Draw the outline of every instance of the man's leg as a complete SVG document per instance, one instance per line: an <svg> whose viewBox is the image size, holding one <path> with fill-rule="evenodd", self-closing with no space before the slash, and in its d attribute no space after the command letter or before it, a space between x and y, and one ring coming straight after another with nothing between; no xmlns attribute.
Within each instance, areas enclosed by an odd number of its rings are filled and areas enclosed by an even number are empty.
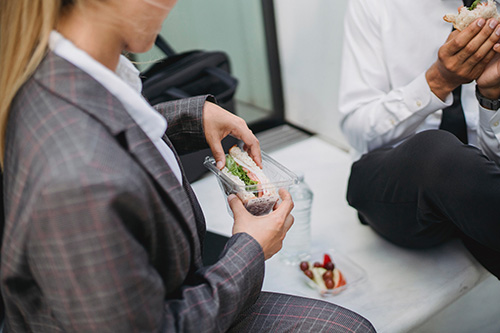
<svg viewBox="0 0 500 333"><path fill-rule="evenodd" d="M464 243L480 245L481 251L471 250L481 263L495 275L500 276L500 216L497 211L500 200L500 169L476 148L464 145L448 132L442 131L426 131L416 135L395 148L379 149L369 153L353 164L347 192L347 199L350 205L358 210L361 219L381 235L396 244L407 247L421 248L434 246L453 236L458 235L471 241Z"/></svg>
<svg viewBox="0 0 500 333"><path fill-rule="evenodd" d="M477 245L471 251L485 267L500 278L500 215L497 210L500 200L500 169L476 148L462 144L450 133L443 131L427 131L418 134L394 148L376 150L365 155L358 161L353 164L349 181L347 196L350 205L357 209L361 218L377 232L389 240L401 246L419 248L434 246L455 235L463 236L465 245Z"/></svg>
<svg viewBox="0 0 500 333"><path fill-rule="evenodd" d="M376 332L370 322L361 316L351 311L328 302L282 294L262 292L255 304L239 316L234 325L230 328L229 332L336 332L340 333L351 332L362 333Z"/></svg>

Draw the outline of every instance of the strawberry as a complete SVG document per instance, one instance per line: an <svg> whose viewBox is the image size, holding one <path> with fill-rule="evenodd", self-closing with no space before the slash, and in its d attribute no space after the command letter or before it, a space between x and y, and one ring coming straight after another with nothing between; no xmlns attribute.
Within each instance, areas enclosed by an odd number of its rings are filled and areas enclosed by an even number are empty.
<svg viewBox="0 0 500 333"><path fill-rule="evenodd" d="M332 261L329 255L328 254L324 254L323 267L325 268L326 268L325 266L327 265L325 264L332 262Z"/></svg>

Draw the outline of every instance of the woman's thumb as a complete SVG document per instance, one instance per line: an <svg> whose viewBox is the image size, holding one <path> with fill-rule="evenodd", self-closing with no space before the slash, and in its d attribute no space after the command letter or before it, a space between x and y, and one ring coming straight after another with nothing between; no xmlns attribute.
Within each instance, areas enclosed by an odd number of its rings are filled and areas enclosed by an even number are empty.
<svg viewBox="0 0 500 333"><path fill-rule="evenodd" d="M242 202L235 194L230 194L227 199L230 207L235 217L245 212L247 212Z"/></svg>

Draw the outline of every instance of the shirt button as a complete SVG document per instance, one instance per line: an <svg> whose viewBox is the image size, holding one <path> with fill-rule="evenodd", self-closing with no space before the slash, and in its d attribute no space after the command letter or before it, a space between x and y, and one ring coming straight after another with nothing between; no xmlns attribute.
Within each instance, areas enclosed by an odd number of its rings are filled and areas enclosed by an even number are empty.
<svg viewBox="0 0 500 333"><path fill-rule="evenodd" d="M391 124L394 125L395 124L395 120L394 119L390 119Z"/></svg>
<svg viewBox="0 0 500 333"><path fill-rule="evenodd" d="M417 100L416 103L417 107L421 107L422 106L422 102L419 100Z"/></svg>
<svg viewBox="0 0 500 333"><path fill-rule="evenodd" d="M499 124L499 122L497 121L492 125L495 127L497 127Z"/></svg>

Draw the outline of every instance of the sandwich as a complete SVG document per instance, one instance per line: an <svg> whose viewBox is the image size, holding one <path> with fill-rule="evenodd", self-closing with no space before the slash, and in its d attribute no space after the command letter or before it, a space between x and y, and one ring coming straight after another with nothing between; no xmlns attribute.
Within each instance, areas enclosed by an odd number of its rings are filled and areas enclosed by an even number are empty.
<svg viewBox="0 0 500 333"><path fill-rule="evenodd" d="M477 0L469 7L463 6L459 8L458 14L446 14L443 18L446 22L453 23L455 29L461 31L468 27L474 21L479 18L483 18L486 20L493 18L500 20L500 15L498 14L496 4L494 0L489 0L485 3L482 3L481 0Z"/></svg>
<svg viewBox="0 0 500 333"><path fill-rule="evenodd" d="M268 178L247 153L235 145L231 148L226 156L226 166L220 171L240 190L236 193L242 201L248 211L254 215L263 215L269 213L279 198L276 188L270 182Z"/></svg>

